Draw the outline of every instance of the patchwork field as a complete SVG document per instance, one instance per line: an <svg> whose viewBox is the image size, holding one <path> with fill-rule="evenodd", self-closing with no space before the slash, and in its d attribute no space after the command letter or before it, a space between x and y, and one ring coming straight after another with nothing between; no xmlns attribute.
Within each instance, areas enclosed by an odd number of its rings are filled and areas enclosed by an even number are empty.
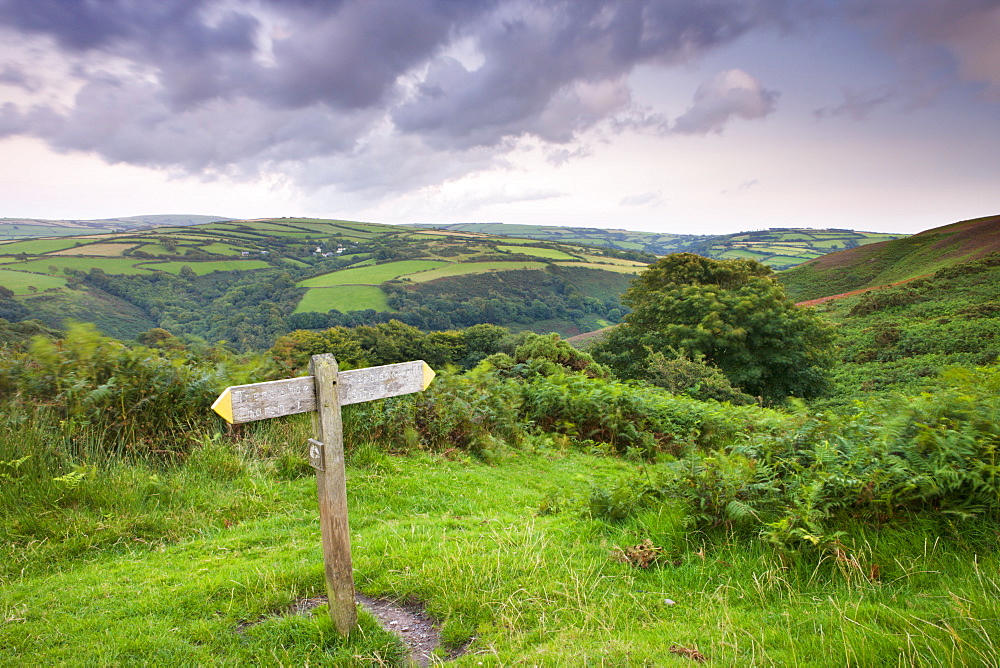
<svg viewBox="0 0 1000 668"><path fill-rule="evenodd" d="M473 262L452 264L436 269L404 277L414 282L427 282L442 278L492 272L519 270L530 270L543 269L546 264L535 262L514 262L495 261L491 262Z"/></svg>
<svg viewBox="0 0 1000 668"><path fill-rule="evenodd" d="M636 266L623 265L619 264L588 262L554 262L557 266L578 267L584 267L619 273L632 274L638 274L646 265Z"/></svg>
<svg viewBox="0 0 1000 668"><path fill-rule="evenodd" d="M66 278L4 269L0 269L0 285L9 289L16 295L25 295L54 288L63 288L66 284Z"/></svg>
<svg viewBox="0 0 1000 668"><path fill-rule="evenodd" d="M452 226L447 229L306 218L275 218L251 220L205 219L198 222L169 217L43 225L48 237L0 243L0 284L9 287L36 318L56 327L71 313L102 324L108 334L129 336L151 319L168 331L236 342L237 346L261 346L289 329L381 322L393 317L423 329L445 329L483 323L570 334L617 322L628 312L618 301L629 280L660 253L682 250L713 256L754 258L780 268L852 244L862 246L885 236L839 230L773 230L715 237L527 225ZM127 301L136 311L128 328L120 329L114 311L121 311ZM59 236L66 231L76 231L80 236ZM18 234L30 221L19 221ZM149 226L155 218L164 224ZM90 314L96 308L110 311Z"/></svg>
<svg viewBox="0 0 1000 668"><path fill-rule="evenodd" d="M572 260L577 258L575 256L560 250L527 246L509 245L505 244L499 247L502 250L545 258L559 260Z"/></svg>
<svg viewBox="0 0 1000 668"><path fill-rule="evenodd" d="M293 313L314 312L325 313L333 309L344 313L369 309L377 311L384 311L389 309L387 296L378 286L362 285L342 285L338 286L311 288L306 292Z"/></svg>
<svg viewBox="0 0 1000 668"><path fill-rule="evenodd" d="M118 257L122 256L125 252L134 247L134 244L99 243L94 243L86 245L86 255L91 256ZM73 256L82 254L80 247L70 247L60 250L56 250L46 254L57 256L69 255Z"/></svg>
<svg viewBox="0 0 1000 668"><path fill-rule="evenodd" d="M140 265L141 269L153 271L162 271L179 275L184 266L190 267L195 274L201 276L217 271L247 271L266 268L270 266L267 262L259 260L221 260L219 261L209 261L195 262L185 261L152 263Z"/></svg>
<svg viewBox="0 0 1000 668"><path fill-rule="evenodd" d="M48 253L65 249L70 249L79 243L76 239L70 238L63 238L59 239L35 239L11 242L6 244L0 245L0 254L6 255L11 254L25 254L32 255Z"/></svg>
<svg viewBox="0 0 1000 668"><path fill-rule="evenodd" d="M38 259L6 264L6 268L45 273L55 274L67 269L86 272L93 268L100 269L108 274L138 274L145 273L145 269L136 265L141 260L129 258L64 256L45 255Z"/></svg>
<svg viewBox="0 0 1000 668"><path fill-rule="evenodd" d="M833 251L904 237L900 235L842 230L774 229L725 235L689 235L667 234L617 229L602 229L493 223L472 223L436 226L446 231L483 233L563 243L578 243L662 255L678 252L692 252L714 258L744 258L757 260L777 269L784 269Z"/></svg>
<svg viewBox="0 0 1000 668"><path fill-rule="evenodd" d="M298 282L298 286L311 288L353 284L377 285L387 281L440 267L447 266L446 262L431 260L410 260L341 270Z"/></svg>

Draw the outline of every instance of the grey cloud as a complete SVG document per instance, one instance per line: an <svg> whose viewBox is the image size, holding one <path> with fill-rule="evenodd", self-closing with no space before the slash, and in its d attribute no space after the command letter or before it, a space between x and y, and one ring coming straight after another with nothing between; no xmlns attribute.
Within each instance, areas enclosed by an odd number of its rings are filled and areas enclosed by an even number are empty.
<svg viewBox="0 0 1000 668"><path fill-rule="evenodd" d="M436 58L418 95L397 110L392 118L403 131L424 133L445 146L494 145L513 135L533 134L551 142L566 142L597 123L631 109L631 100L626 86L593 105L581 103L581 88L599 88L620 80L637 65L645 63L674 64L693 60L715 46L726 44L755 27L774 22L779 12L762 10L770 3L706 2L696 0L615 2L576 0L572 2L517 3L524 8L515 21L500 13L484 24L477 41L486 63L472 72L453 59Z"/></svg>
<svg viewBox="0 0 1000 668"><path fill-rule="evenodd" d="M692 106L675 121L670 131L683 134L698 134L721 133L729 121L736 117L747 119L763 118L774 111L778 93L764 88L758 80L742 70L735 69L721 72L697 88Z"/></svg>
<svg viewBox="0 0 1000 668"><path fill-rule="evenodd" d="M34 92L39 88L40 84L36 79L25 72L23 68L12 65L5 65L0 71L0 84L18 87L28 92Z"/></svg>
<svg viewBox="0 0 1000 668"><path fill-rule="evenodd" d="M830 107L824 107L814 111L814 115L821 120L830 117L846 117L856 121L865 120L877 109L900 98L900 93L888 87L882 87L877 89L855 90L843 90L843 99L838 105Z"/></svg>
<svg viewBox="0 0 1000 668"><path fill-rule="evenodd" d="M626 77L641 64L675 65L688 62L755 29L787 23L789 11L781 0L263 0L0 0L0 27L53 40L63 53L79 91L71 106L4 109L1 119L4 133L36 136L57 150L94 152L106 160L158 168L251 175L271 169L293 174L299 183L320 187L324 182L355 190L409 187L431 177L449 178L497 164L520 137L537 136L552 161L586 153L576 142L583 133L605 123L609 131L667 125L659 114L636 109ZM733 90L725 98L706 96L678 121L679 131L711 131L732 116L755 117L768 113L768 90ZM462 40L476 50L482 65L468 66L450 48ZM0 73L9 84L29 85L32 73L10 69ZM428 168L430 160L451 163L447 169Z"/></svg>
<svg viewBox="0 0 1000 668"><path fill-rule="evenodd" d="M996 38L1000 31L1000 0L883 0L876 2L861 0L846 0L847 14L857 22L880 35L883 42L898 58L903 67L918 81L916 85L934 87L932 82L946 77L959 80L980 83L996 97L1000 97L1000 41Z"/></svg>

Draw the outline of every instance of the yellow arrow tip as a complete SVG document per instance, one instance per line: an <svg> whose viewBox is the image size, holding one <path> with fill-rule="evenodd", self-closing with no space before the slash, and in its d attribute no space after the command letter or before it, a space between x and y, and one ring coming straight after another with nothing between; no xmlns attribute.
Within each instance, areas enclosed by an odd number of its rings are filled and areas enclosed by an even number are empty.
<svg viewBox="0 0 1000 668"><path fill-rule="evenodd" d="M423 364L423 389L425 389L429 386L436 374L432 368L425 362Z"/></svg>
<svg viewBox="0 0 1000 668"><path fill-rule="evenodd" d="M231 388L226 388L211 406L213 410L231 424L234 424Z"/></svg>

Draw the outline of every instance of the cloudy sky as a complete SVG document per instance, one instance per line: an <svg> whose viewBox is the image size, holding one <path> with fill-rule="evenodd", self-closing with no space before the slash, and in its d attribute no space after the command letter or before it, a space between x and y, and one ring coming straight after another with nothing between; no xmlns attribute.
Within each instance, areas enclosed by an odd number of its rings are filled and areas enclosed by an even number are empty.
<svg viewBox="0 0 1000 668"><path fill-rule="evenodd" d="M615 227L679 233L715 233L793 226L912 232L1000 210L1000 0L0 0L0 216L79 219L157 213L199 213L238 217L309 215L386 222L509 222Z"/></svg>

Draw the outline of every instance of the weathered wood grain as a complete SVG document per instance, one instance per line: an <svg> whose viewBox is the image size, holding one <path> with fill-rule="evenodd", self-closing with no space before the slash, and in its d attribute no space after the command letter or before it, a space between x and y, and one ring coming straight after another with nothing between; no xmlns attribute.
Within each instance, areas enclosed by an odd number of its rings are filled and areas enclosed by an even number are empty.
<svg viewBox="0 0 1000 668"><path fill-rule="evenodd" d="M236 424L317 410L313 376L295 378L228 387L212 405L212 409L232 424ZM416 361L346 371L339 374L339 392L342 406L422 391L429 385L435 373L424 361Z"/></svg>
<svg viewBox="0 0 1000 668"><path fill-rule="evenodd" d="M338 632L346 637L355 629L357 622L352 560L349 530L343 436L339 395L338 367L333 355L326 354L313 356L310 363L310 371L315 383L316 410L313 414L314 438L322 443L323 470L317 470L316 476L326 583L331 617Z"/></svg>

